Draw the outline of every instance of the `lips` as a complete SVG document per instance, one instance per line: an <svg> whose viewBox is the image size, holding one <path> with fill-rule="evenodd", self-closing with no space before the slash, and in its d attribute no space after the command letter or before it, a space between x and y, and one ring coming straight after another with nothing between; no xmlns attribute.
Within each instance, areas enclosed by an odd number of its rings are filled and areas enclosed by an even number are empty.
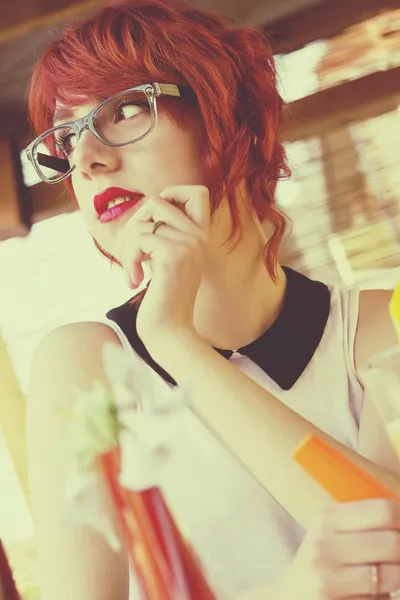
<svg viewBox="0 0 400 600"><path fill-rule="evenodd" d="M131 201L135 201L137 202L144 197L144 194L137 192L132 191L117 187L109 187L100 194L99 194L94 197L94 205L96 212L99 217L107 210L108 203L118 198L126 198Z"/></svg>
<svg viewBox="0 0 400 600"><path fill-rule="evenodd" d="M109 208L98 218L101 223L107 223L113 221L121 216L126 212L131 210L135 206L139 203L137 200L128 200L116 205Z"/></svg>

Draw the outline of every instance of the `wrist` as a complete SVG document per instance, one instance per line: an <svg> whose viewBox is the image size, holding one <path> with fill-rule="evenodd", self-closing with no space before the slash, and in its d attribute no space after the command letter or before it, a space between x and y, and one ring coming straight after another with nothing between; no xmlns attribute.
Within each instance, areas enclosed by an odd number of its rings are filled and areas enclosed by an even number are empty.
<svg viewBox="0 0 400 600"><path fill-rule="evenodd" d="M175 329L158 329L157 334L151 341L146 341L146 346L153 359L179 383L182 379L186 379L196 358L208 351L215 352L199 335L195 330L187 329Z"/></svg>

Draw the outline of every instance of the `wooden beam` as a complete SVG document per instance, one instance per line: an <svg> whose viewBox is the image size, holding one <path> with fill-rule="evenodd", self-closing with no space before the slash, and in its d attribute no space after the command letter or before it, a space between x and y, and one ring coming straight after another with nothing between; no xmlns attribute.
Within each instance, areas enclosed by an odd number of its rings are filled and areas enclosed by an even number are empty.
<svg viewBox="0 0 400 600"><path fill-rule="evenodd" d="M7 11L3 11L0 26L0 43L6 42L20 37L36 29L51 28L62 22L78 17L84 16L106 4L108 0L85 0L81 1L61 0L36 1L28 0L7 3Z"/></svg>
<svg viewBox="0 0 400 600"><path fill-rule="evenodd" d="M325 2L315 3L305 9L297 11L289 16L270 22L268 19L269 9L263 10L262 17L264 23L256 23L259 26L265 25L276 53L287 53L298 49L310 42L317 39L326 39L337 35L346 28L369 18L384 11L400 7L399 0L326 0ZM106 4L108 0L19 0L19 2L8 2L7 11L2 13L0 25L0 43L21 37L34 29L45 28L51 28L72 18L84 16ZM246 21L251 21L252 9L249 9ZM307 5L307 0L303 3Z"/></svg>
<svg viewBox="0 0 400 600"><path fill-rule="evenodd" d="M312 95L293 102L289 105L285 122L282 131L282 137L284 141L291 142L298 140L320 135L339 127L347 125L352 122L358 122L375 117L395 109L400 106L400 66L384 71L380 71L318 92Z"/></svg>
<svg viewBox="0 0 400 600"><path fill-rule="evenodd" d="M315 5L282 19L266 25L265 30L268 35L275 54L287 54L293 52L314 41L328 39L336 36L348 28L384 12L400 8L400 0L329 0L320 4Z"/></svg>

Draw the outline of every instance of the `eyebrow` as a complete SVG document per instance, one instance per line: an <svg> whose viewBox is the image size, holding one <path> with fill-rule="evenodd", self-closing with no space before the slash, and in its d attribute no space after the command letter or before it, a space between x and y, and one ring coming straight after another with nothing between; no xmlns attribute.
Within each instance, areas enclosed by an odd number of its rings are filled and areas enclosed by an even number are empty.
<svg viewBox="0 0 400 600"><path fill-rule="evenodd" d="M53 117L53 125L58 121L66 119L71 119L74 115L74 113L70 108L66 107L61 107L57 109L56 110Z"/></svg>

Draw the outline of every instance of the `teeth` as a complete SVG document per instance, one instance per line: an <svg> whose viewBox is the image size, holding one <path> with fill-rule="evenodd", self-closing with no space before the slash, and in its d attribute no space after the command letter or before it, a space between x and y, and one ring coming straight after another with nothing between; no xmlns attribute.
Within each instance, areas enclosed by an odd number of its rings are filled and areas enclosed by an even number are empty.
<svg viewBox="0 0 400 600"><path fill-rule="evenodd" d="M108 203L107 205L107 209L111 208L112 207L123 203L131 199L128 197L119 197L121 198L116 198Z"/></svg>

